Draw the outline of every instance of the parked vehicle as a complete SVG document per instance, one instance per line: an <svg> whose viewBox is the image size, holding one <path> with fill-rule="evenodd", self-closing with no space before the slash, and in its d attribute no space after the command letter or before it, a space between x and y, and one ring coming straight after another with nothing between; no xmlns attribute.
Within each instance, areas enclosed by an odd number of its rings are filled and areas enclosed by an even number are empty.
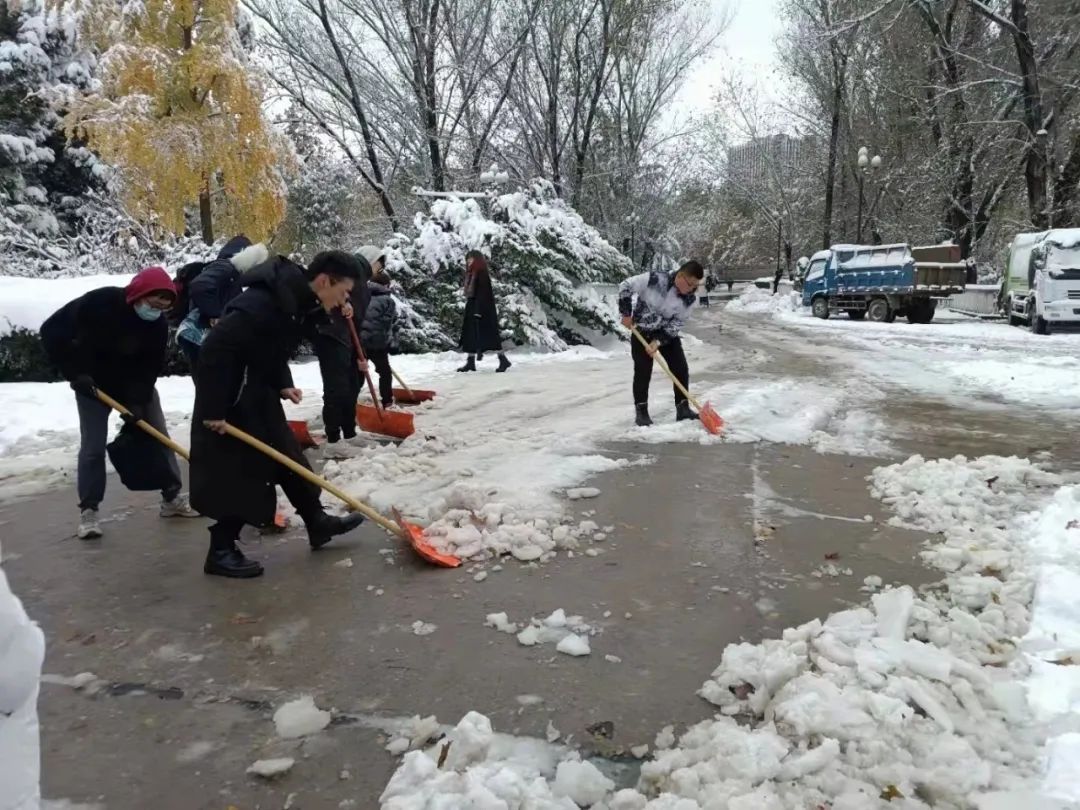
<svg viewBox="0 0 1080 810"><path fill-rule="evenodd" d="M1010 248L1007 270L1002 285L1001 301L1003 314L1008 317L1010 325L1026 325L1036 334L1047 334L1054 328L1080 325L1080 229L1055 229L1043 232L1018 234Z"/></svg>
<svg viewBox="0 0 1080 810"><path fill-rule="evenodd" d="M905 244L871 246L837 245L813 255L803 284L802 304L810 307L816 317L826 319L835 312L846 312L851 319L890 322L905 315L910 323L928 323L932 320L939 301L964 289L968 271L968 263L956 261L916 261L912 248Z"/></svg>

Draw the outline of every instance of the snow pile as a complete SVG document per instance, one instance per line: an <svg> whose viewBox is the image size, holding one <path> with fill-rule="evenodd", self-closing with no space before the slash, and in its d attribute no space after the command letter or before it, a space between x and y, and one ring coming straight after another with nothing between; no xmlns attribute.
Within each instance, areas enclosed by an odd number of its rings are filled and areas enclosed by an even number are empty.
<svg viewBox="0 0 1080 810"><path fill-rule="evenodd" d="M884 399L884 394L862 381L855 389L800 380L780 379L763 382L730 382L709 390L707 396L726 422L723 440L729 442L766 442L809 445L819 452L879 457L892 455L895 451L885 438L890 432L883 419L865 409L866 405Z"/></svg>
<svg viewBox="0 0 1080 810"><path fill-rule="evenodd" d="M475 248L491 258L493 289L499 305L503 338L519 345L530 345L558 351L570 345L587 343L598 334L614 334L618 329L615 310L581 287L591 282L618 281L633 272L632 263L556 195L549 182L537 180L528 188L487 201L452 198L435 200L427 213L418 213L414 219L415 235L396 234L387 245L387 263L402 310L397 326L397 340L407 350L447 349L457 344L465 302L461 291L465 253Z"/></svg>
<svg viewBox="0 0 1080 810"><path fill-rule="evenodd" d="M598 629L587 624L580 615L567 615L561 607L542 620L533 616L527 623L518 624L510 621L505 612L488 614L484 624L506 634L514 634L521 646L533 646L547 644L556 644L556 651L572 656L582 656L590 654L589 636L598 633Z"/></svg>
<svg viewBox="0 0 1080 810"><path fill-rule="evenodd" d="M37 332L45 320L66 303L92 290L109 286L125 287L133 277L134 273L111 275L94 275L68 279L58 283L53 280L11 276L0 276L0 336L15 328L21 328Z"/></svg>
<svg viewBox="0 0 1080 810"><path fill-rule="evenodd" d="M593 765L564 748L543 741L495 734L488 718L471 711L436 745L425 751L412 751L406 755L381 796L380 805L383 810L412 810L425 807L530 808L537 810L576 810L580 807L596 806L615 786Z"/></svg>
<svg viewBox="0 0 1080 810"><path fill-rule="evenodd" d="M801 308L801 294L783 286L775 296L770 289L763 289L751 284L746 287L738 297L730 301L725 307L726 311L760 314L775 314L783 312L793 312Z"/></svg>

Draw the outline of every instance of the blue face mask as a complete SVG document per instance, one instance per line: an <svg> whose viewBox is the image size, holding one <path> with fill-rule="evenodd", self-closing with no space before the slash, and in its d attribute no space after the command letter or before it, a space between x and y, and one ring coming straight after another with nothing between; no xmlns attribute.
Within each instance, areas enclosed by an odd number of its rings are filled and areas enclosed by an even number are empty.
<svg viewBox="0 0 1080 810"><path fill-rule="evenodd" d="M161 317L162 311L151 306L144 302L139 302L134 305L134 309L137 315L142 319L148 321L155 321Z"/></svg>

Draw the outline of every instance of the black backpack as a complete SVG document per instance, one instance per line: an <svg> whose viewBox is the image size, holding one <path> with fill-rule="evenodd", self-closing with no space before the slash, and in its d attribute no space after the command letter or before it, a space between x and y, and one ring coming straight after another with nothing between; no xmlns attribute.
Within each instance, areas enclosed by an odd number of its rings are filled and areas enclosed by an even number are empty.
<svg viewBox="0 0 1080 810"><path fill-rule="evenodd" d="M173 326L178 326L190 312L190 284L205 268L210 262L197 261L186 264L177 271L174 281L177 293L177 300L168 315Z"/></svg>

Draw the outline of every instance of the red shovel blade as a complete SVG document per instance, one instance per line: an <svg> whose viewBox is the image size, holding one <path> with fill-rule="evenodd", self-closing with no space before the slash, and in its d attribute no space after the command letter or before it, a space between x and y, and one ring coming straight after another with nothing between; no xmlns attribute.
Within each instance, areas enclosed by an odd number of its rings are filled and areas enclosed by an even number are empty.
<svg viewBox="0 0 1080 810"><path fill-rule="evenodd" d="M724 427L724 421L720 415L715 411L710 403L706 402L699 412L700 419L708 432L714 435L720 435Z"/></svg>
<svg viewBox="0 0 1080 810"><path fill-rule="evenodd" d="M436 392L431 390L413 389L393 388L393 395L396 403L404 405L407 404L417 404L432 400L436 397Z"/></svg>
<svg viewBox="0 0 1080 810"><path fill-rule="evenodd" d="M368 405L356 404L356 413L358 425L365 431L402 439L409 438L415 431L412 414L378 408Z"/></svg>
<svg viewBox="0 0 1080 810"><path fill-rule="evenodd" d="M460 559L454 555L444 554L436 550L425 538L422 528L405 520L397 508L392 510L392 515L415 552L423 559L437 566L451 568L459 567L461 563Z"/></svg>
<svg viewBox="0 0 1080 810"><path fill-rule="evenodd" d="M288 424L298 442L303 449L318 447L318 443L311 434L308 428L306 421L300 420L288 420Z"/></svg>

